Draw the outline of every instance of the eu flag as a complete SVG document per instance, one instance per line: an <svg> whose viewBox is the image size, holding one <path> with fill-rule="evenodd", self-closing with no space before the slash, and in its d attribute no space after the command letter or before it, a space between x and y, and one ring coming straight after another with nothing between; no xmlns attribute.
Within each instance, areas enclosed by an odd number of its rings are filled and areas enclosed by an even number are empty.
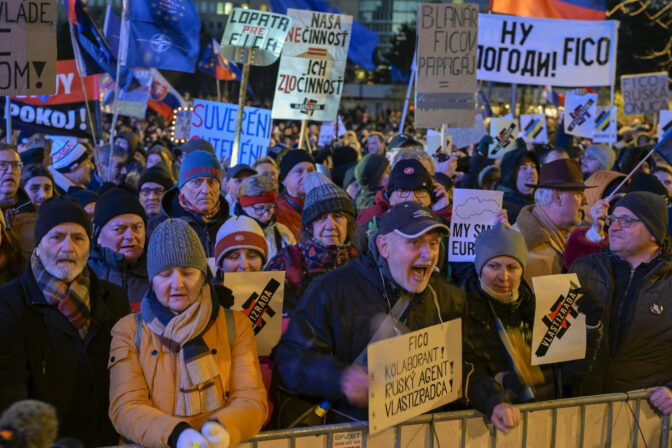
<svg viewBox="0 0 672 448"><path fill-rule="evenodd" d="M201 25L193 0L131 0L129 11L129 26L130 34L128 58L127 62L129 66L155 68L194 73L199 54L199 36Z"/></svg>
<svg viewBox="0 0 672 448"><path fill-rule="evenodd" d="M238 79L232 70L231 66L234 62L224 59L220 53L220 46L214 38L208 37L208 42L201 53L198 64L198 70L211 76L219 80L229 81Z"/></svg>

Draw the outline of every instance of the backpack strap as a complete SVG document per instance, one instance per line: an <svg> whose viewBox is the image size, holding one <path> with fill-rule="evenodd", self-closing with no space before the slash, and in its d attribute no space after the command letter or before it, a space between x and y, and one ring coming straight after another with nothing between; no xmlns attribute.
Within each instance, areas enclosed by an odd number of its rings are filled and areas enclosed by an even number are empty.
<svg viewBox="0 0 672 448"><path fill-rule="evenodd" d="M227 326L227 335L231 353L232 358L233 356L233 351L234 343L236 335L235 321L233 311L227 308L224 308L225 317Z"/></svg>
<svg viewBox="0 0 672 448"><path fill-rule="evenodd" d="M140 348L142 337L142 318L140 313L136 313L134 316L136 321L136 330L134 338L135 345L138 352L140 352Z"/></svg>

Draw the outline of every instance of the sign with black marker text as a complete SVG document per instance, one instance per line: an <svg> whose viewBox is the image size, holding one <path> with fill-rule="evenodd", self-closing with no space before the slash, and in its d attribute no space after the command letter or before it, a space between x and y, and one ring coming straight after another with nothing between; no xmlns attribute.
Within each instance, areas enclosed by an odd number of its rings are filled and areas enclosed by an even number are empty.
<svg viewBox="0 0 672 448"><path fill-rule="evenodd" d="M453 195L453 212L451 222L451 231L448 246L448 259L452 262L472 262L475 258L474 243L480 232L491 228L497 213L502 208L503 196L503 191L468 189L455 188Z"/></svg>
<svg viewBox="0 0 672 448"><path fill-rule="evenodd" d="M669 109L668 95L669 89L668 74L665 72L634 75L627 75L621 76L621 88L623 100L623 111L624 115L631 115L651 113Z"/></svg>
<svg viewBox="0 0 672 448"><path fill-rule="evenodd" d="M238 63L246 63L245 56L245 49L253 51L249 63L253 65L266 66L273 64L279 57L289 30L291 26L291 19L284 15L250 9L234 8L229 16L220 46L220 53L225 59L234 61Z"/></svg>

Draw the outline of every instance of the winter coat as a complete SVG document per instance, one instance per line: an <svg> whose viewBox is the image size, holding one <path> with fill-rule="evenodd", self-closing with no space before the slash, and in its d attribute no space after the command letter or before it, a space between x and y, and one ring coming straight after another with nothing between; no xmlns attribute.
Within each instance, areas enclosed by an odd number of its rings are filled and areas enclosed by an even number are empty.
<svg viewBox="0 0 672 448"><path fill-rule="evenodd" d="M37 208L31 201L23 189L19 188L16 197L16 201L14 205L3 207L3 209L8 227L21 242L21 246L28 260L36 244L34 238L37 215Z"/></svg>
<svg viewBox="0 0 672 448"><path fill-rule="evenodd" d="M147 239L149 239L154 229L162 222L169 218L177 218L185 220L197 234L204 248L207 257L211 258L215 256L214 251L217 233L222 224L229 218L229 213L228 204L223 196L219 195L220 209L217 215L206 224L201 217L182 208L179 202L179 188L176 186L166 192L161 202L161 214L148 222Z"/></svg>
<svg viewBox="0 0 672 448"><path fill-rule="evenodd" d="M144 254L135 262L128 262L124 260L123 254L119 254L108 248L102 247L96 244L90 252L88 264L98 277L116 285L121 287L125 292L131 306L135 312L139 312L140 303L143 297L150 286L150 282L147 272L147 267L146 254Z"/></svg>
<svg viewBox="0 0 672 448"><path fill-rule="evenodd" d="M650 262L639 266L634 272L626 261L607 250L603 252L578 259L570 268L570 272L576 273L582 289L593 293L602 300L606 310L605 334L593 370L581 384L581 392L585 394L596 394L626 391L669 384L672 382L672 297L672 253L667 245L662 254ZM623 310L623 296L628 290L633 296L633 308L628 314ZM615 324L619 326L622 343L616 348L612 329ZM618 286L617 275L624 278L622 283L630 283L624 287ZM647 270L643 275L636 275L638 270ZM627 270L631 271L629 280Z"/></svg>
<svg viewBox="0 0 672 448"><path fill-rule="evenodd" d="M240 312L234 312L236 338L231 352L228 340L225 310L221 307L216 320L202 335L205 342L212 352L220 374L217 386L227 400L224 408L215 411L190 417L175 417L174 412L176 395L181 379L178 366L179 355L162 344L158 336L142 322L142 332L139 352L135 342L137 321L134 315L125 316L112 330L112 341L109 363L111 381L109 414L114 426L123 437L146 447L166 447L170 436L177 425L184 422L197 430L207 421L216 420L229 431L232 446L252 437L260 430L268 411L266 392L262 381L253 329L248 318Z"/></svg>
<svg viewBox="0 0 672 448"><path fill-rule="evenodd" d="M302 227L301 222L301 215L304 205L305 197L299 198L289 197L287 193L284 193L277 196L276 202L277 206L276 214L276 218L278 222L285 225L290 230L297 240L299 240Z"/></svg>
<svg viewBox="0 0 672 448"><path fill-rule="evenodd" d="M375 329L371 329L374 318L390 311L388 303L393 307L401 294L401 289L392 281L389 273L381 275L386 279L383 287L379 269L374 258L379 256L367 251L345 266L328 273L313 281L302 297L286 332L282 337L276 349L275 360L275 372L282 385L290 391L312 397L317 400L327 399L334 403L335 408L357 419L367 420L367 409L353 407L347 401L340 389L340 378L344 369L352 364L369 343ZM411 332L440 323L439 313L443 322L462 316L467 308L461 290L433 275L429 284L435 292L439 307L438 311L430 288L412 296L411 303L400 319Z"/></svg>
<svg viewBox="0 0 672 448"><path fill-rule="evenodd" d="M90 269L91 326L84 341L77 330L57 308L48 304L29 267L23 275L0 288L0 386L0 412L16 401L26 399L41 400L54 406L58 415L59 427L59 437L75 437L88 447L116 445L119 439L107 416L109 401L109 375L106 368L111 339L110 332L115 323L130 311L124 292L117 286L97 278Z"/></svg>
<svg viewBox="0 0 672 448"><path fill-rule="evenodd" d="M605 230L603 239L599 241L591 241L586 235L591 226L578 226L569 235L565 251L563 255L563 262L565 267L568 268L579 258L601 252L608 247L609 243L608 233Z"/></svg>

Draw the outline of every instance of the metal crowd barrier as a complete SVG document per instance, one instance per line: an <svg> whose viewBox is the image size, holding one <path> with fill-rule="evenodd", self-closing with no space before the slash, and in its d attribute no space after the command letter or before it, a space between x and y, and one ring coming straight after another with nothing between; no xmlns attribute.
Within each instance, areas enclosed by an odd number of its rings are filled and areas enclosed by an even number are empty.
<svg viewBox="0 0 672 448"><path fill-rule="evenodd" d="M670 440L669 416L658 413L646 400L651 393L644 391L629 392L556 400L519 405L521 412L521 424L506 435L496 430L478 411L470 410L422 415L374 435L368 433L366 422L329 425L324 426L262 432L248 442L238 445L242 448L430 448L465 447L503 448L516 447L545 447L556 448L569 447L590 448L595 447L668 448Z"/></svg>

